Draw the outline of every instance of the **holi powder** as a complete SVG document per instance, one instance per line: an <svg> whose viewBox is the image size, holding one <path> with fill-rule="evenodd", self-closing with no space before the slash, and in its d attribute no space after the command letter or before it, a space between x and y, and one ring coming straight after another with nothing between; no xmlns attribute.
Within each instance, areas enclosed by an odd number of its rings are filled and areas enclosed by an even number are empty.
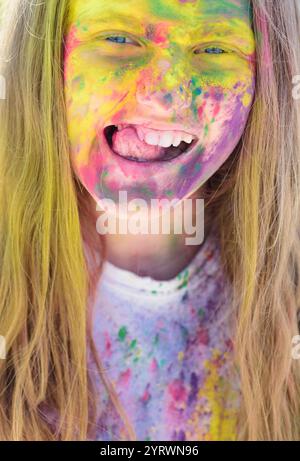
<svg viewBox="0 0 300 461"><path fill-rule="evenodd" d="M255 84L255 44L251 24L251 14L248 0L213 0L209 2L202 0L189 1L141 0L138 4L131 0L121 5L111 5L104 1L88 0L84 3L74 0L71 7L68 33L66 39L64 74L69 136L73 166L82 183L95 199L116 198L119 190L128 191L128 198L159 199L171 197L183 198L197 189L217 170L233 151L244 131L253 101ZM166 130L172 134L169 142L175 143L177 135L182 147L177 155L167 155L167 149L137 138L138 126L159 131L159 136L155 142L159 143ZM183 135L192 135L191 148L184 145ZM112 41L112 37L119 37L119 43ZM127 130L117 129L124 124ZM107 133L116 133L110 139ZM131 20L122 20L123 15Z"/></svg>

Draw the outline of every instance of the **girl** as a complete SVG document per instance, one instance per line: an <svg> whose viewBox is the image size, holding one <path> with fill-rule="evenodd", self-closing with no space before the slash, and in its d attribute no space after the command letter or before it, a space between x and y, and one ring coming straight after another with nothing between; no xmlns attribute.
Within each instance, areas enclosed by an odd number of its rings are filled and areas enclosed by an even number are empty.
<svg viewBox="0 0 300 461"><path fill-rule="evenodd" d="M6 83L6 99L1 102L0 158L1 166L1 224L0 333L6 341L6 358L0 362L0 440L296 440L300 438L300 363L292 357L292 339L298 332L300 243L299 238L299 184L300 174L299 104L293 97L292 78L300 72L299 26L300 14L298 0L148 0L111 2L95 0L52 0L45 2L21 0L7 3L2 42L6 50L1 71ZM152 235L113 234L99 235L96 229L96 205L109 198L118 204L120 191L126 192L129 199L174 199L178 203L205 198L205 239L200 245L185 245L184 234Z"/></svg>

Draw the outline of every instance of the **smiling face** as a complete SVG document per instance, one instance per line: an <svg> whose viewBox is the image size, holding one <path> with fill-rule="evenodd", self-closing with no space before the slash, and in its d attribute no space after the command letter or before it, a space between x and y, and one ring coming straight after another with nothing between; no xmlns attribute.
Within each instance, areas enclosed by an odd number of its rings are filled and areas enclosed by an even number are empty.
<svg viewBox="0 0 300 461"><path fill-rule="evenodd" d="M214 174L234 150L245 128L254 94L254 66L255 44L251 23L250 0L138 0L121 0L114 2L103 0L72 0L65 49L65 92L72 165L79 179L96 201L106 198L118 201L119 191L126 191L128 199L184 199L203 185L208 178Z"/></svg>

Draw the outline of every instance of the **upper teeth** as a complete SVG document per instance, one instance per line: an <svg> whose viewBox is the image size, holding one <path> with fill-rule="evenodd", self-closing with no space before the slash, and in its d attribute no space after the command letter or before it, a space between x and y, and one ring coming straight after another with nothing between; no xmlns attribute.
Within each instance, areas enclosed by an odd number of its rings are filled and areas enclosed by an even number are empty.
<svg viewBox="0 0 300 461"><path fill-rule="evenodd" d="M163 131L155 130L148 128L136 125L135 128L138 135L139 139L149 145L165 147L166 148L172 146L177 147L183 141L189 144L193 141L194 137L190 134L185 133L181 131ZM125 125L118 125L118 129L121 130L127 126Z"/></svg>

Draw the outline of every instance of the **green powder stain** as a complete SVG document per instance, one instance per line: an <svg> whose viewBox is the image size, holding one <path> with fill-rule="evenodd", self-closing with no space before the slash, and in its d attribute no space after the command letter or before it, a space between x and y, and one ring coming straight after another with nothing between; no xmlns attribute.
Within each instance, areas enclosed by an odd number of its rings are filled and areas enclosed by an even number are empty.
<svg viewBox="0 0 300 461"><path fill-rule="evenodd" d="M165 194L168 196L172 196L174 192L172 190L168 190L164 192L166 193Z"/></svg>
<svg viewBox="0 0 300 461"><path fill-rule="evenodd" d="M186 340L186 338L187 338L189 334L188 329L184 326L182 325L180 326L182 335L184 340Z"/></svg>
<svg viewBox="0 0 300 461"><path fill-rule="evenodd" d="M123 77L126 72L127 69L122 67L119 67L121 68L115 70L114 75L116 78L120 78Z"/></svg>
<svg viewBox="0 0 300 461"><path fill-rule="evenodd" d="M203 308L199 308L198 311L198 315L201 319L205 316L205 312Z"/></svg>
<svg viewBox="0 0 300 461"><path fill-rule="evenodd" d="M120 341L124 341L125 338L127 334L127 331L126 326L122 326L124 327L121 327L118 333L118 338Z"/></svg>
<svg viewBox="0 0 300 461"><path fill-rule="evenodd" d="M197 99L202 93L202 89L200 85L199 84L199 77L197 77L193 76L191 79L192 97L192 104L191 106L194 118L197 119L198 119L198 108L199 104L197 104Z"/></svg>
<svg viewBox="0 0 300 461"><path fill-rule="evenodd" d="M140 359L137 357L133 359L134 364L135 363Z"/></svg>
<svg viewBox="0 0 300 461"><path fill-rule="evenodd" d="M167 360L163 359L159 362L159 367L163 367L165 365L166 361Z"/></svg>
<svg viewBox="0 0 300 461"><path fill-rule="evenodd" d="M197 81L198 81L197 77L193 76L191 79L191 83L193 87L197 86Z"/></svg>
<svg viewBox="0 0 300 461"><path fill-rule="evenodd" d="M249 2L242 2L239 6L230 0L219 0L216 2L207 2L207 6L204 10L204 14L215 15L224 15L230 18L230 17L237 16L241 18L245 17L250 15Z"/></svg>
<svg viewBox="0 0 300 461"><path fill-rule="evenodd" d="M132 58L133 59L129 62L128 63L128 58L125 58L119 57L118 62L115 63L119 65L119 66L116 70L112 71L115 78L120 79L118 78L123 78L127 73L145 66L149 61L150 60L149 56L144 56L142 57L138 57ZM107 76L103 77L102 78L106 80Z"/></svg>
<svg viewBox="0 0 300 461"><path fill-rule="evenodd" d="M153 294L157 294L157 291L156 290L152 290L151 293Z"/></svg>
<svg viewBox="0 0 300 461"><path fill-rule="evenodd" d="M197 150L197 155L201 155L203 154L205 150L204 145L203 147L202 145L198 147Z"/></svg>
<svg viewBox="0 0 300 461"><path fill-rule="evenodd" d="M186 269L183 275L183 280L179 287L178 286L178 290L180 288L186 287L188 283L189 271L190 270ZM180 276L179 278L181 278Z"/></svg>
<svg viewBox="0 0 300 461"><path fill-rule="evenodd" d="M178 289L183 288L187 286L188 282L186 279L178 288Z"/></svg>
<svg viewBox="0 0 300 461"><path fill-rule="evenodd" d="M154 340L153 339L153 344L156 345L159 341L159 333L156 333Z"/></svg>
<svg viewBox="0 0 300 461"><path fill-rule="evenodd" d="M83 90L85 87L85 81L83 77L81 76L77 76L79 77L75 77L72 81L72 88L75 90Z"/></svg>
<svg viewBox="0 0 300 461"><path fill-rule="evenodd" d="M151 195L153 194L151 190L145 187L142 187L140 190L141 192L149 196L153 196Z"/></svg>
<svg viewBox="0 0 300 461"><path fill-rule="evenodd" d="M153 195L153 193L150 188L149 188L145 186L133 186L132 189L132 193L138 195L143 194L151 198L156 198Z"/></svg>
<svg viewBox="0 0 300 461"><path fill-rule="evenodd" d="M179 174L184 175L186 174L186 169L187 171L186 165L180 165L179 168Z"/></svg>
<svg viewBox="0 0 300 461"><path fill-rule="evenodd" d="M137 341L135 338L134 340L132 340L129 347L131 348L129 349L134 349L136 347Z"/></svg>
<svg viewBox="0 0 300 461"><path fill-rule="evenodd" d="M161 0L150 0L149 3L150 12L155 15L159 17L163 17L165 19L180 19L182 16L179 12L174 9L174 6L169 5L167 1Z"/></svg>
<svg viewBox="0 0 300 461"><path fill-rule="evenodd" d="M224 82L226 82L226 77L228 80L228 72L223 70L220 68L216 69L212 69L205 71L204 69L201 74L201 81L207 85L212 86L218 86L222 84L222 86L224 86Z"/></svg>
<svg viewBox="0 0 300 461"><path fill-rule="evenodd" d="M204 128L204 135L207 136L208 134L208 124L206 124Z"/></svg>
<svg viewBox="0 0 300 461"><path fill-rule="evenodd" d="M200 163L196 163L194 169L195 167L195 171L197 171L197 172L201 170L201 168L202 168Z"/></svg>

